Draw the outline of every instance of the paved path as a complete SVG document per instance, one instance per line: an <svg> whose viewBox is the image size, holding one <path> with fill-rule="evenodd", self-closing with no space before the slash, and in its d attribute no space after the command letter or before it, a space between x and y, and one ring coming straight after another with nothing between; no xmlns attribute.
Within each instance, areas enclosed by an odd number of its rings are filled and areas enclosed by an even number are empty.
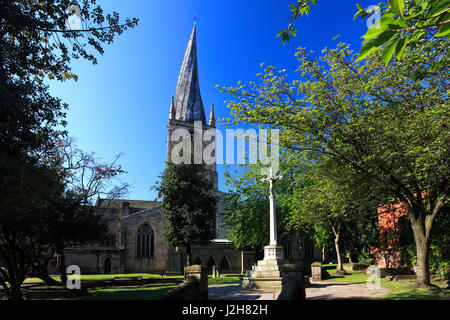
<svg viewBox="0 0 450 320"><path fill-rule="evenodd" d="M340 300L357 299L378 298L388 294L391 290L381 287L378 289L369 289L366 283L353 283L333 282L321 281L319 282L311 282L311 287L306 288L306 296L307 300Z"/></svg>
<svg viewBox="0 0 450 320"><path fill-rule="evenodd" d="M275 300L278 296L280 292L279 290L255 290L245 289L239 286L239 284L230 284L228 285L216 285L208 287L208 298L211 300Z"/></svg>
<svg viewBox="0 0 450 320"><path fill-rule="evenodd" d="M390 292L390 290L382 287L378 289L368 289L366 283L344 283L320 281L322 282L312 282L310 287L306 289L306 296L307 300L338 300L361 299L382 297ZM280 292L279 290L255 290L243 289L237 284L232 284L228 285L221 285L209 286L208 291L209 300L276 300Z"/></svg>

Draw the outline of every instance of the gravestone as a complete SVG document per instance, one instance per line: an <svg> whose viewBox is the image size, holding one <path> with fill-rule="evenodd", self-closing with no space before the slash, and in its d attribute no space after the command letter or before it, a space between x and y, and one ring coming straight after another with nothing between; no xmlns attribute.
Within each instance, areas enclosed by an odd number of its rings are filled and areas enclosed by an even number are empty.
<svg viewBox="0 0 450 320"><path fill-rule="evenodd" d="M170 248L168 249L167 260L166 275L176 275L183 274L182 255L181 251L178 250L174 248Z"/></svg>
<svg viewBox="0 0 450 320"><path fill-rule="evenodd" d="M311 270L312 280L316 280L318 281L322 280L322 264L319 262L315 262L311 264Z"/></svg>

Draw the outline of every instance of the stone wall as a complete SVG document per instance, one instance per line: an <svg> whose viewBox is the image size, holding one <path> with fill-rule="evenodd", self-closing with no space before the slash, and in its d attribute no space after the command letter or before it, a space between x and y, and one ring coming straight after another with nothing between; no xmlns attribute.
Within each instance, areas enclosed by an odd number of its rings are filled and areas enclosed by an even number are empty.
<svg viewBox="0 0 450 320"><path fill-rule="evenodd" d="M111 269L110 273L120 273L120 257L121 251L117 248L80 247L74 248L65 248L65 259L66 267L71 265L75 265L79 266L81 270L81 274L92 274L105 273L105 261L107 258L111 259Z"/></svg>
<svg viewBox="0 0 450 320"><path fill-rule="evenodd" d="M184 268L185 280L175 288L169 291L163 296L159 299L164 300L208 300L208 277L206 267L199 265L193 265Z"/></svg>
<svg viewBox="0 0 450 320"><path fill-rule="evenodd" d="M214 242L210 244L205 246L195 245L191 247L192 259L193 263L197 263L201 262L204 266L209 267L208 270L209 272L213 263L220 273L241 273L241 252L235 248L234 243L224 242ZM186 261L185 257L182 261Z"/></svg>
<svg viewBox="0 0 450 320"><path fill-rule="evenodd" d="M128 273L138 272L157 273L165 273L168 247L164 240L164 221L162 212L160 206L148 209L120 218L121 224L121 233L125 240L124 243L124 249L122 265L123 272ZM137 234L140 227L145 224L150 225L154 233L154 257L138 258L136 250Z"/></svg>

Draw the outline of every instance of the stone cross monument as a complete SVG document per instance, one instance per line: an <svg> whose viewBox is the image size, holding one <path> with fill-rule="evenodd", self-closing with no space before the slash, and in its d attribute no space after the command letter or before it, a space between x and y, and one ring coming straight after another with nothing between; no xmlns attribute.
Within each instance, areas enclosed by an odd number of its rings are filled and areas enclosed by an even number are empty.
<svg viewBox="0 0 450 320"><path fill-rule="evenodd" d="M269 170L269 174L267 178L260 179L264 182L269 182L269 189L270 193L269 197L270 203L270 241L269 245L264 247L265 254L264 259L283 259L283 250L282 246L278 245L277 240L277 229L276 220L275 203L273 191L274 181L282 179L282 176L278 176L273 174L272 168L270 166Z"/></svg>
<svg viewBox="0 0 450 320"><path fill-rule="evenodd" d="M282 176L278 176L274 175L273 174L272 168L270 166L268 178L264 178L260 180L264 182L269 182L269 189L270 193L269 197L270 203L270 241L269 245L272 246L276 246L277 244L276 218L275 205L274 200L273 187L274 181L281 179L282 179Z"/></svg>
<svg viewBox="0 0 450 320"><path fill-rule="evenodd" d="M282 266L287 263L287 260L283 259L283 247L277 243L276 216L273 190L274 182L282 178L281 176L277 176L273 174L272 168L270 168L268 177L260 180L269 183L269 189L270 193L269 197L270 201L270 244L264 247L264 260L259 260L250 275L250 277L245 277L242 282L241 285L246 288L260 288L281 289L283 282Z"/></svg>

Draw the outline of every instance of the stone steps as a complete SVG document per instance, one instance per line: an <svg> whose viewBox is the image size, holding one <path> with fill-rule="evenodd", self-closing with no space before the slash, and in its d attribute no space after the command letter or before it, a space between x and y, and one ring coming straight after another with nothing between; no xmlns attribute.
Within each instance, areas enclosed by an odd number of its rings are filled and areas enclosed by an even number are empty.
<svg viewBox="0 0 450 320"><path fill-rule="evenodd" d="M252 274L251 278L281 278L281 273L280 271L272 270L262 270L260 271L256 271L253 273Z"/></svg>

